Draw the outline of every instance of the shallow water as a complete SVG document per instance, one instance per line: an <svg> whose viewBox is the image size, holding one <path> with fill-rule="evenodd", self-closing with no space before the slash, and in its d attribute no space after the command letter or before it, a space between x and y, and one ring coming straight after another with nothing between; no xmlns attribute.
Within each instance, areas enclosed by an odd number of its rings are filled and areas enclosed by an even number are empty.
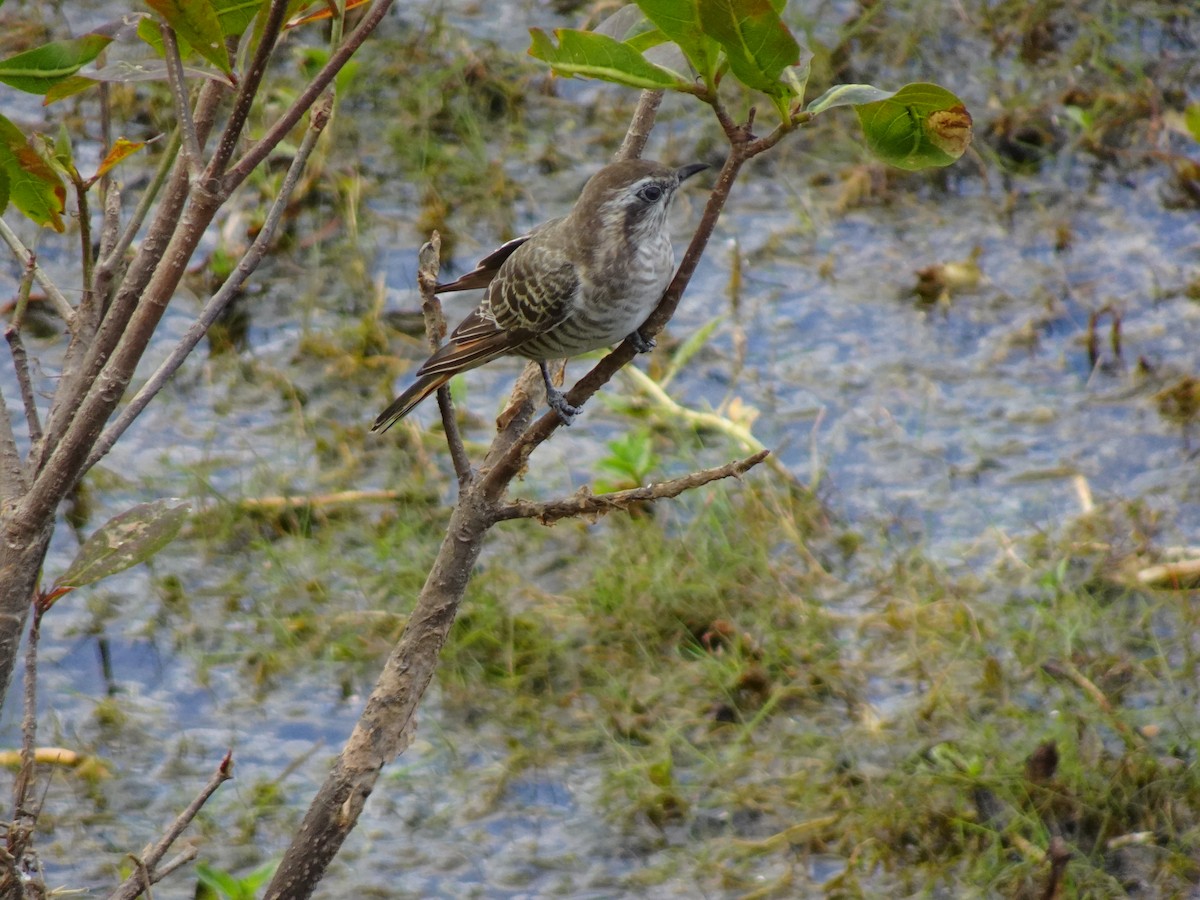
<svg viewBox="0 0 1200 900"><path fill-rule="evenodd" d="M973 177L839 215L830 210L838 189L783 167L740 184L670 333L681 338L719 314L727 318L673 387L675 398L697 408L716 408L734 397L760 412L754 431L802 481L814 481L832 513L867 535L926 550L947 567L988 565L1000 551L997 536L1052 531L1081 511L1078 475L1099 504L1139 499L1165 512L1164 545L1194 542L1200 522L1200 472L1179 427L1159 416L1151 395L1173 376L1200 369L1200 305L1182 292L1200 266L1200 216L1164 210L1159 170L1139 170L1092 183L1082 162L1006 185L993 171L985 188ZM221 558L204 558L181 542L151 564L62 601L49 621L41 668L44 742L89 746L110 761L115 781L91 791L63 779L52 784L50 806L82 810L82 822L64 822L40 847L56 885L105 886L122 853L142 846L233 746L238 777L198 828L208 857L230 871L276 853L357 716L371 672L357 671L348 693L319 665L287 675L263 703L215 648L191 644L185 616L161 611L150 572L183 573L185 594L222 596ZM388 897L642 896L622 880L631 872L667 863L692 834L618 834L596 813L601 786L586 757L519 773L491 803L477 798L478 785L500 783L508 751L502 731L462 720L440 708L436 689L423 709L419 742L386 775L318 896L345 896L344 887ZM105 461L110 488L98 493L95 523L145 497L191 493L199 466L209 491L235 497L288 487L300 492L328 489L309 432L278 421L290 401L265 375L280 372L344 424L370 421L376 412L337 394L336 375L295 355L302 334L344 325L348 303L304 303L297 318L297 295L338 286L337 259L302 274L280 262L255 299L248 347L236 358L198 355ZM391 308L413 306L412 188L378 154L363 169L372 186L365 243L379 247L369 267L386 278ZM539 452L539 479L521 490L549 495L589 482L606 442L628 422L594 400L577 425ZM943 304L925 304L911 294L917 267L965 259L978 246L984 281ZM560 213L596 160L548 177L518 158L505 166L547 186L517 203L520 226ZM542 7L517 3L504 20L453 4L449 22L520 51L526 25L549 17ZM1089 314L1108 303L1121 311L1122 352L1092 369L1083 343ZM520 367L504 362L469 375L471 409L486 419ZM256 810L253 792L275 782L288 813L277 823L238 822L234 840L222 840L231 820ZM180 297L150 358L160 358L189 321L196 304ZM744 280L735 317L726 290L731 253L741 254ZM700 887L679 873L655 888L655 897L695 896ZM94 712L113 691L126 721L106 732ZM0 742L16 742L18 702L15 689L0 723ZM75 550L64 527L46 569L60 571ZM811 860L810 889L838 872L837 858ZM178 877L155 889L159 898L192 897L192 881ZM688 128L676 121L665 126L672 153L688 146ZM107 638L114 680L101 677L97 635ZM699 213L698 201L676 211L680 239ZM711 438L701 456L716 461L739 451ZM566 95L588 100L612 89L561 84ZM717 822L713 829L752 836L753 824ZM737 329L747 337L745 367L737 366ZM985 109L986 95L964 93L970 108ZM254 607L252 582L235 602ZM1068 249L1054 249L1063 228L1073 236ZM473 234L484 250L501 235ZM452 316L468 310L467 300L448 305ZM879 708L897 698L880 689Z"/></svg>

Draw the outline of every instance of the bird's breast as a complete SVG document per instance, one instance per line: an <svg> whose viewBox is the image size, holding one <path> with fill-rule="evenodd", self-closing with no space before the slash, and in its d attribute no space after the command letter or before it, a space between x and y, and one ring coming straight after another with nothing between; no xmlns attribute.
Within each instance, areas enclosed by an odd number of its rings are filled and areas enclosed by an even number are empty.
<svg viewBox="0 0 1200 900"><path fill-rule="evenodd" d="M572 356L615 344L634 332L646 319L656 306L669 282L674 270L674 255L669 236L663 234L598 258L594 264L582 271L580 289L574 297L570 315L558 326L521 347L519 353L535 360Z"/></svg>

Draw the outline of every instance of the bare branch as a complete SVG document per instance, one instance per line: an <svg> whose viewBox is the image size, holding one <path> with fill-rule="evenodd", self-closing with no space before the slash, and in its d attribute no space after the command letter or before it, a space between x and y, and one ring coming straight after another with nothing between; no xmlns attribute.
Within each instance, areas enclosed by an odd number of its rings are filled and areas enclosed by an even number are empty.
<svg viewBox="0 0 1200 900"><path fill-rule="evenodd" d="M21 766L13 787L13 822L28 817L35 820L37 815L28 808L28 794L33 784L37 730L37 666L42 610L35 606L32 616L26 652L22 725Z"/></svg>
<svg viewBox="0 0 1200 900"><path fill-rule="evenodd" d="M594 495L585 487L571 497L543 502L517 500L502 506L495 511L494 518L499 521L521 518L532 518L544 525L550 525L564 518L577 517L599 517L616 510L626 511L641 503L676 497L688 490L725 478L739 476L768 457L769 451L763 450L750 456L724 465L695 472L663 482L633 489Z"/></svg>
<svg viewBox="0 0 1200 900"><path fill-rule="evenodd" d="M166 155L173 163L160 166L159 174L164 178L165 189L153 220L131 265L126 269L124 254L136 234L142 216L147 214L159 189L152 184L114 251L98 268L95 295L103 310L99 329L92 335L77 329L68 348L46 429L46 438L32 455L32 471L40 472L48 465L52 455L62 453L68 429L80 413L102 418L91 426L97 433L112 410L85 409L85 398L100 372L108 365L118 344L129 330L129 324L135 310L147 297L147 288L177 231L184 227L184 208L188 198L188 177L185 166L173 164L179 152L177 137ZM202 86L196 105L194 119L200 139L211 129L225 86L211 79ZM121 284L108 303L108 285L118 272L123 272ZM119 396L111 398L113 407ZM155 185L160 183L156 174Z"/></svg>
<svg viewBox="0 0 1200 900"><path fill-rule="evenodd" d="M1187 559L1146 567L1136 573L1136 579L1140 584L1159 588L1174 589L1189 588L1200 584L1200 559Z"/></svg>
<svg viewBox="0 0 1200 900"><path fill-rule="evenodd" d="M170 25L160 22L160 30L163 42L168 84L171 92L178 124L182 137L182 144L185 162L190 176L197 180L201 175L203 163L203 152L194 124L182 62L174 30Z"/></svg>
<svg viewBox="0 0 1200 900"><path fill-rule="evenodd" d="M27 483L12 425L11 415L2 391L0 391L0 506L5 506L27 489Z"/></svg>
<svg viewBox="0 0 1200 900"><path fill-rule="evenodd" d="M141 193L138 205L116 243L109 249L102 253L97 272L97 282L107 277L112 280L116 275L127 252L159 194L176 160L182 145L181 129L176 128L170 138L158 167L149 185ZM215 91L210 88L210 94L215 96Z"/></svg>
<svg viewBox="0 0 1200 900"><path fill-rule="evenodd" d="M349 490L326 494L287 496L273 495L245 498L235 501L236 508L249 511L276 511L310 509L320 509L376 502L383 503L401 501L414 501L414 493L395 490Z"/></svg>
<svg viewBox="0 0 1200 900"><path fill-rule="evenodd" d="M452 625L490 522L475 485L462 493L451 515L442 545L400 639L387 660L359 720L312 803L263 896L267 900L301 900L308 897L356 823L384 765L406 749L414 734L416 709L433 676L442 647Z"/></svg>
<svg viewBox="0 0 1200 900"><path fill-rule="evenodd" d="M214 152L202 177L203 189L215 192L229 162L232 158L261 83L282 28L288 5L287 0L272 0L259 34L258 44L250 64L244 73L225 127L221 134ZM309 109L323 90L309 96L293 123L298 122L302 114ZM234 186L229 186L223 193L227 197Z"/></svg>
<svg viewBox="0 0 1200 900"><path fill-rule="evenodd" d="M34 270L34 278L47 295L55 311L71 330L75 327L75 313L69 302L42 268L36 264L36 255L25 246L3 218L0 218L0 235L23 266L32 266Z"/></svg>
<svg viewBox="0 0 1200 900"><path fill-rule="evenodd" d="M280 222L319 137L328 123L333 100L328 94L318 100L312 111L310 125L295 155L261 229L250 247L221 287L208 302L176 346L122 411L118 418L106 428L93 447L84 465L85 472L101 459L182 364L207 331L238 293L245 282L261 262L272 242Z"/></svg>
<svg viewBox="0 0 1200 900"><path fill-rule="evenodd" d="M664 90L643 90L641 94L632 120L621 146L614 157L615 162L640 157L656 120L656 116L664 94Z"/></svg>
<svg viewBox="0 0 1200 900"><path fill-rule="evenodd" d="M437 352L447 331L445 318L440 302L435 292L440 264L440 234L434 230L429 241L420 248L418 259L418 282L428 342L432 352ZM460 488L464 487L472 478L471 465L458 426L454 407L448 386L442 386L437 391L437 399L447 443Z"/></svg>
<svg viewBox="0 0 1200 900"><path fill-rule="evenodd" d="M16 309L9 325L4 332L9 345L14 367L22 398L30 440L35 443L41 439L41 425L28 364L28 359L21 335L21 330L28 303L36 266L32 259L26 265L19 287Z"/></svg>
<svg viewBox="0 0 1200 900"><path fill-rule="evenodd" d="M145 891L145 873L153 884L166 872L156 873L157 864L166 854L174 842L190 824L204 804L221 785L232 777L232 751L228 751L206 785L169 827L157 843L145 847L137 858L137 869L109 896L108 900L133 900ZM182 864L173 859L170 864L175 868Z"/></svg>
<svg viewBox="0 0 1200 900"><path fill-rule="evenodd" d="M180 868L196 859L199 851L194 845L186 848L170 860L157 868L153 874L152 881L156 883L164 879Z"/></svg>
<svg viewBox="0 0 1200 900"><path fill-rule="evenodd" d="M246 153L224 174L223 191L226 195L234 190L270 153L289 133L307 109L332 81L336 75L383 19L394 0L376 0L358 25L337 49L309 84L296 98L288 109Z"/></svg>
<svg viewBox="0 0 1200 900"><path fill-rule="evenodd" d="M77 171L72 170L71 179L76 195L79 229L81 272L81 279L85 296L94 278L94 259L92 246L91 217L87 194L87 188ZM78 327L80 320L77 311L72 324L74 331ZM85 301L81 298L80 307Z"/></svg>

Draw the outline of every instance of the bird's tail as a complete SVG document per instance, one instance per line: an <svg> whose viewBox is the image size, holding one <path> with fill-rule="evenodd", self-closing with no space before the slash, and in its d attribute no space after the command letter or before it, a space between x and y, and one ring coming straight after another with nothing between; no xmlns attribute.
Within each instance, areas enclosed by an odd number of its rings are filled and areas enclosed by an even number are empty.
<svg viewBox="0 0 1200 900"><path fill-rule="evenodd" d="M435 374L428 374L419 378L379 415L371 429L371 433L382 433L408 414L414 408L427 397L448 381L454 372Z"/></svg>

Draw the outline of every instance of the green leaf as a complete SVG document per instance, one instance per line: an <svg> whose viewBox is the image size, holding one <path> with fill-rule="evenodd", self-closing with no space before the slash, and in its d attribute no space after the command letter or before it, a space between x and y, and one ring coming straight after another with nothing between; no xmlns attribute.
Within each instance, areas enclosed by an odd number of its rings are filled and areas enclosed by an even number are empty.
<svg viewBox="0 0 1200 900"><path fill-rule="evenodd" d="M641 54L654 47L662 45L668 41L667 37L659 28L652 28L630 36L624 40L625 44Z"/></svg>
<svg viewBox="0 0 1200 900"><path fill-rule="evenodd" d="M89 34L75 39L50 43L18 54L0 61L0 82L22 91L42 95L55 85L73 75L84 65L96 58L112 39L108 36L97 34Z"/></svg>
<svg viewBox="0 0 1200 900"><path fill-rule="evenodd" d="M952 93L938 85L920 83L907 85L888 98L855 106L868 147L874 155L891 165L913 171L931 167L945 166L954 162L965 152L972 138L972 119L962 102Z"/></svg>
<svg viewBox="0 0 1200 900"><path fill-rule="evenodd" d="M555 71L566 76L582 75L637 88L652 89L687 89L691 85L672 72L651 63L630 46L605 35L571 29L556 29L555 34L559 42L558 46L540 29L532 28L529 54L550 64Z"/></svg>
<svg viewBox="0 0 1200 900"><path fill-rule="evenodd" d="M101 82L82 76L73 76L58 82L46 92L43 104L45 106L82 92Z"/></svg>
<svg viewBox="0 0 1200 900"><path fill-rule="evenodd" d="M810 103L807 108L807 112L814 116L828 109L848 105L856 106L889 98L894 96L895 92L888 92L870 85L858 84L846 84L834 86Z"/></svg>
<svg viewBox="0 0 1200 900"><path fill-rule="evenodd" d="M789 89L778 80L784 69L799 62L800 47L770 0L698 0L699 19L705 33L717 41L724 50L732 72L745 85L778 97Z"/></svg>
<svg viewBox="0 0 1200 900"><path fill-rule="evenodd" d="M55 141L54 150L55 159L64 170L69 172L74 169L73 152L70 135L65 122L60 122L59 131Z"/></svg>
<svg viewBox="0 0 1200 900"><path fill-rule="evenodd" d="M61 179L48 162L42 157L13 123L0 115L0 169L8 177L11 202L24 214L40 226L49 226L61 234L65 227L61 217L65 207L66 189Z"/></svg>
<svg viewBox="0 0 1200 900"><path fill-rule="evenodd" d="M233 900L240 900L242 893L241 887L236 878L223 870L217 869L204 863L196 863L195 868L198 884L213 893L209 896L219 896Z"/></svg>
<svg viewBox="0 0 1200 900"><path fill-rule="evenodd" d="M240 37L255 18L264 5L264 0L213 0L223 34Z"/></svg>
<svg viewBox="0 0 1200 900"><path fill-rule="evenodd" d="M0 214L2 214L7 207L10 195L10 181L8 175L4 171L0 170Z"/></svg>
<svg viewBox="0 0 1200 900"><path fill-rule="evenodd" d="M163 499L136 506L114 517L99 528L87 539L65 573L56 580L54 588L79 588L129 568L151 557L174 539L190 512L190 501L178 499Z"/></svg>
<svg viewBox="0 0 1200 900"><path fill-rule="evenodd" d="M146 0L147 4L165 20L176 32L193 46L199 54L227 75L232 74L220 19L212 0Z"/></svg>
<svg viewBox="0 0 1200 900"><path fill-rule="evenodd" d="M695 3L678 0L637 0L637 5L651 22L670 40L676 43L684 53L691 64L707 83L712 81L719 49L716 42L705 33L700 20L699 6Z"/></svg>

